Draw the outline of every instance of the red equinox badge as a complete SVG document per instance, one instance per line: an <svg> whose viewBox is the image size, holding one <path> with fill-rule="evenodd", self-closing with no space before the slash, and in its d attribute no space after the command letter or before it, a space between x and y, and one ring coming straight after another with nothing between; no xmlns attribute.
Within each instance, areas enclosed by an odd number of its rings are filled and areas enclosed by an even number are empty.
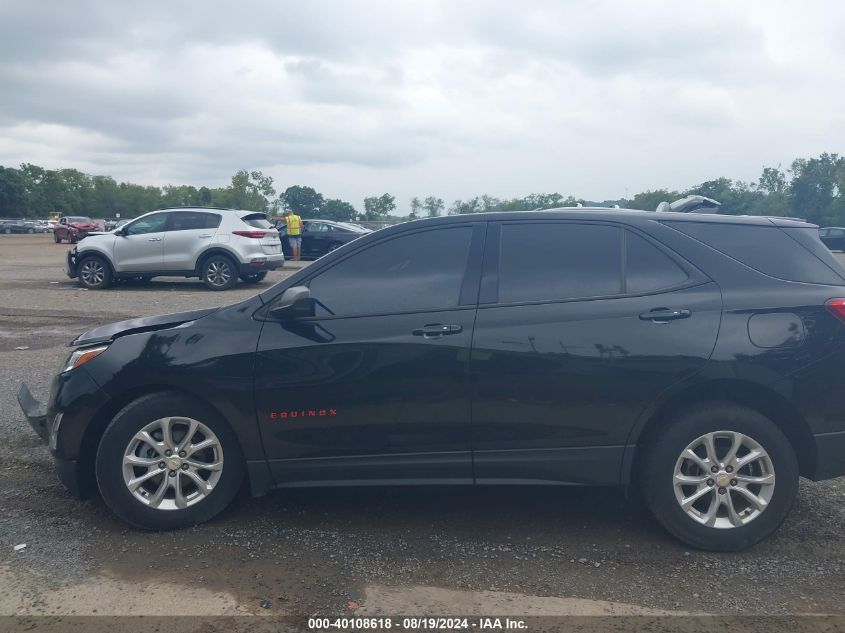
<svg viewBox="0 0 845 633"><path fill-rule="evenodd" d="M336 409L329 408L327 409L289 410L279 411L272 411L268 414L271 420L284 419L312 418L315 417L334 417L338 415Z"/></svg>

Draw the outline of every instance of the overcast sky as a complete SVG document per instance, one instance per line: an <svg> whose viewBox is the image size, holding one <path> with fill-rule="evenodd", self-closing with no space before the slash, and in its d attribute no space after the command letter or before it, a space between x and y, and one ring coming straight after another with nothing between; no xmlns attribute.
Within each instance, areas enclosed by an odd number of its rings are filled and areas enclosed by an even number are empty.
<svg viewBox="0 0 845 633"><path fill-rule="evenodd" d="M659 187L683 188L721 175L755 181L764 165L788 165L792 158L845 149L845 3L806 1L609 2L425 0L370 2L315 1L287 2L152 2L0 0L0 165L30 162L49 167L71 167L145 184L223 185L238 168L259 169L274 177L278 189L301 183L360 207L364 196L392 192L403 210L411 196L439 195L449 201L484 193L503 198L553 191L601 201Z"/></svg>

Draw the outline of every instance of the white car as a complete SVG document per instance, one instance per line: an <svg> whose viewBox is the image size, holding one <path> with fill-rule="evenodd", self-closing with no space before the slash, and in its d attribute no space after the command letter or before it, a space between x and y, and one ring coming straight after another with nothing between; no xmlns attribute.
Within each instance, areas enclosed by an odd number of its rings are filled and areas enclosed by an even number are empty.
<svg viewBox="0 0 845 633"><path fill-rule="evenodd" d="M179 208L160 210L145 214L112 231L89 233L67 256L66 271L69 277L78 279L81 286L91 289L105 289L116 279L148 279L158 276L200 277L211 290L224 290L234 287L239 278L246 283L258 283L266 277L267 271L282 267L284 259L278 232L262 213L243 210L207 208Z"/></svg>

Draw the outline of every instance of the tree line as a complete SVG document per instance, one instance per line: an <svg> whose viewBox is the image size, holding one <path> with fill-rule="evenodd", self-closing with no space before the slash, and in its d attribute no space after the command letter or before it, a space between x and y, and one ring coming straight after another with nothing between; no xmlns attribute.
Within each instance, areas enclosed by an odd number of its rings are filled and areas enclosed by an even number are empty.
<svg viewBox="0 0 845 633"><path fill-rule="evenodd" d="M683 191L660 189L641 192L628 199L593 201L555 193L534 193L521 198L503 199L483 195L464 200L455 200L447 207L445 201L437 196L413 197L405 208L397 210L396 198L388 193L366 197L361 211L349 202L324 196L312 187L293 185L280 192L275 187L273 178L258 171L238 170L228 186L211 188L188 185L148 186L118 181L108 176L87 174L75 169L50 170L26 163L17 168L0 166L0 217L44 217L51 212L74 215L130 218L155 209L184 206L209 206L248 209L274 216L289 208L303 217L344 221L362 220L379 221L400 221L408 218L435 217L444 214L464 214L491 211L515 211L553 208L563 206L619 206L653 211L659 203L694 194L704 195L721 202L720 212L728 214L773 215L799 217L821 225L845 225L845 158L833 153L824 153L814 158L797 158L788 168L764 167L758 181L749 183L724 177L707 181Z"/></svg>

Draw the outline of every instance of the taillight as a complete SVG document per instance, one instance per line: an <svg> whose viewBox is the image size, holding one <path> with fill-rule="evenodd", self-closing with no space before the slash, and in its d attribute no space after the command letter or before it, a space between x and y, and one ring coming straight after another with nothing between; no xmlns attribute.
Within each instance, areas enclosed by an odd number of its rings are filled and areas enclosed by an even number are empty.
<svg viewBox="0 0 845 633"><path fill-rule="evenodd" d="M255 239L262 239L266 236L266 231L256 230L254 231L233 231L234 235Z"/></svg>
<svg viewBox="0 0 845 633"><path fill-rule="evenodd" d="M831 298L824 303L827 310L845 324L845 298Z"/></svg>

